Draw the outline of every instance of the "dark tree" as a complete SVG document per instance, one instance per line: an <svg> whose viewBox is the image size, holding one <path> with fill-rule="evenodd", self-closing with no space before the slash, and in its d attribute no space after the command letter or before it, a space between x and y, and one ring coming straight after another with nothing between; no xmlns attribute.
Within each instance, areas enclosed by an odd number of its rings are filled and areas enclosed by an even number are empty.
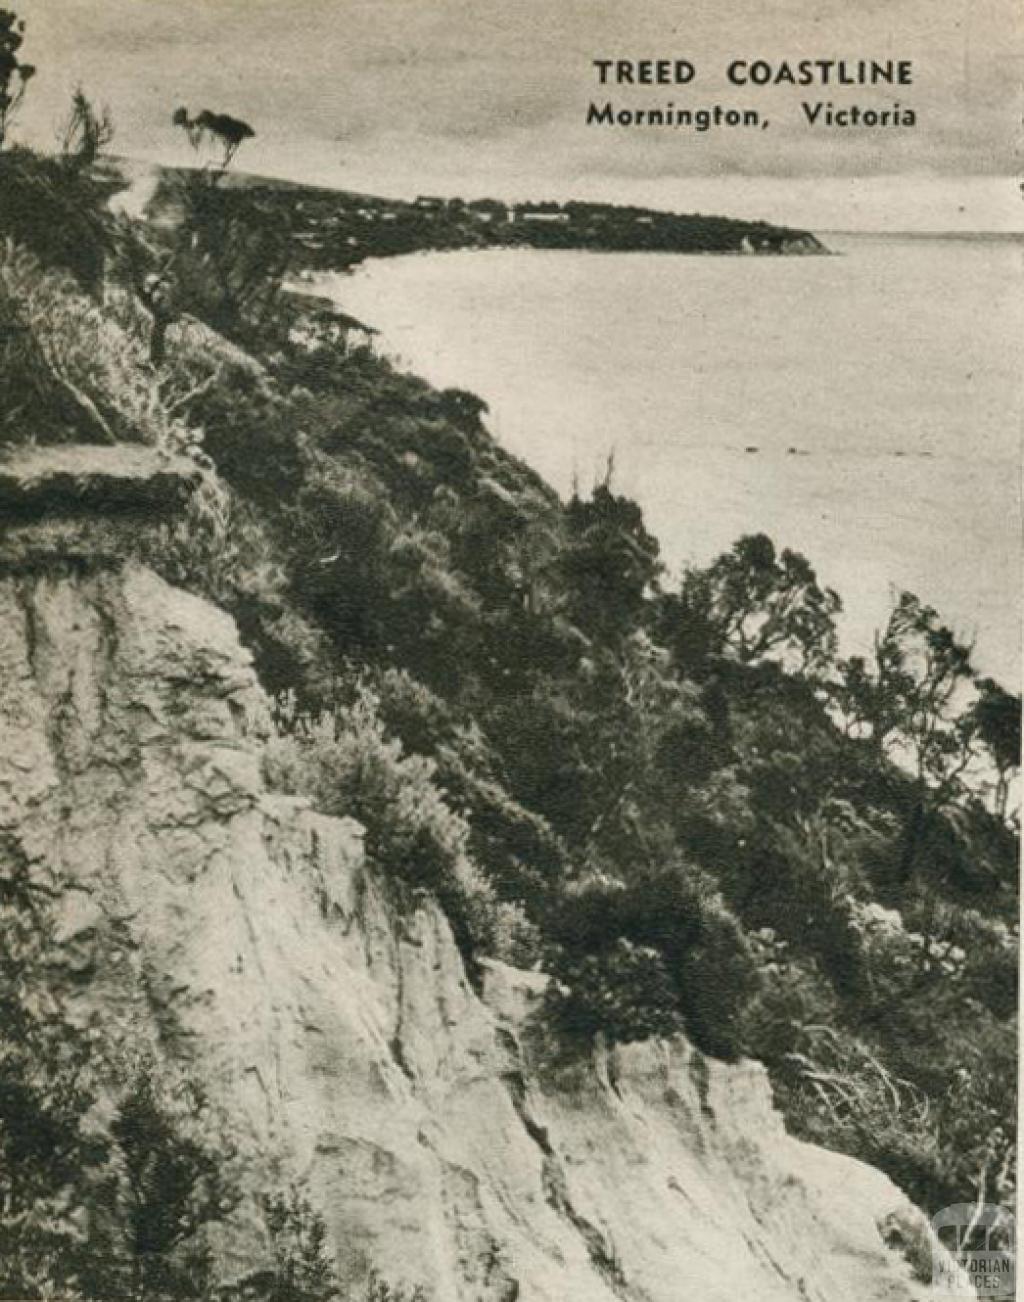
<svg viewBox="0 0 1024 1302"><path fill-rule="evenodd" d="M114 128L108 108L96 110L82 89L77 88L60 131L61 152L57 157L38 154L23 147L12 147L0 156L0 236L7 235L36 254L47 267L58 266L69 270L83 288L99 297L109 255L114 251L114 225L108 207L112 186L109 180L95 174L93 164L113 138ZM3 63L3 11L0 11L0 67ZM0 104L9 92L0 91ZM0 114L0 145L2 141L2 118Z"/></svg>
<svg viewBox="0 0 1024 1302"><path fill-rule="evenodd" d="M585 633L602 640L614 640L636 628L648 594L660 571L657 540L646 531L640 507L627 498L614 494L606 481L595 489L589 501L574 495L567 508L568 543L560 566L571 620Z"/></svg>
<svg viewBox="0 0 1024 1302"><path fill-rule="evenodd" d="M18 18L15 12L0 8L0 150L4 145L9 125L23 98L28 83L37 71L34 66L21 60L18 56L24 41L25 21Z"/></svg>
<svg viewBox="0 0 1024 1302"><path fill-rule="evenodd" d="M839 694L851 722L868 738L880 755L904 763L920 785L933 787L936 804L945 804L961 789L961 780L971 759L972 720L968 708L975 678L971 657L973 650L940 621L938 613L913 594L901 592L883 631L876 635L872 661L857 657L840 665L843 682Z"/></svg>
<svg viewBox="0 0 1024 1302"><path fill-rule="evenodd" d="M904 813L898 878L905 889L910 886L925 863L938 861L928 848L943 831L941 814L968 796L969 769L976 758L973 707L976 674L971 661L972 649L941 622L938 613L912 593L900 593L884 630L876 636L872 661L856 658L841 665L836 701L846 713L848 730L858 732L880 761L890 761L909 778L900 798Z"/></svg>
<svg viewBox="0 0 1024 1302"><path fill-rule="evenodd" d="M42 896L33 889L26 866L14 848L0 845L0 1059L0 1298L22 1298L75 1289L86 1268L89 1244L82 1244L79 1223L96 1198L109 1146L87 1120L96 1098L91 1060L96 1048L87 1035L68 1023L62 1003L50 987L53 922Z"/></svg>
<svg viewBox="0 0 1024 1302"><path fill-rule="evenodd" d="M289 215L256 190L240 187L229 191L219 184L241 145L256 134L252 127L240 119L203 109L194 118L181 106L172 114L172 123L183 130L197 153L206 145L214 150L213 162L169 180L174 203L183 212L176 249L151 288L152 294L146 305L154 317L154 362L162 360L162 322L172 310L188 311L223 333L236 335L264 328L277 305L281 282L290 262L292 246Z"/></svg>
<svg viewBox="0 0 1024 1302"><path fill-rule="evenodd" d="M259 1203L273 1258L273 1266L259 1272L243 1281L243 1296L259 1302L328 1302L340 1296L337 1273L328 1248L326 1226L323 1219L306 1196L293 1187L287 1195L277 1194L260 1198Z"/></svg>
<svg viewBox="0 0 1024 1302"><path fill-rule="evenodd" d="M110 1127L125 1175L121 1193L124 1257L130 1277L131 1296L142 1298L185 1298L203 1295L203 1285L210 1282L212 1262L200 1235L205 1226L223 1219L237 1204L238 1196L225 1171L229 1155L213 1147L202 1134L202 1125L209 1120L209 1107L201 1089L188 1081L171 1090L159 1079L155 1066L144 1061L133 1077Z"/></svg>
<svg viewBox="0 0 1024 1302"><path fill-rule="evenodd" d="M835 617L841 610L840 597L830 588L820 586L814 569L804 556L785 548L779 554L770 538L760 534L744 536L707 568L692 568L685 573L678 598L666 604L666 635L680 663L697 670L710 658L727 655L749 665L773 656L805 672L821 671L833 660L836 649Z"/></svg>
<svg viewBox="0 0 1024 1302"><path fill-rule="evenodd" d="M996 771L996 781L994 797L996 813L1002 818L1006 817L1010 784L1014 773L1019 770L1021 759L1022 702L1020 694L1012 695L990 678L984 678L977 683L978 698L973 707L973 720L978 740L988 755Z"/></svg>
<svg viewBox="0 0 1024 1302"><path fill-rule="evenodd" d="M187 108L183 106L176 109L172 117L172 124L184 130L194 150L198 152L204 144L209 144L219 151L220 156L214 176L218 179L228 168L239 148L245 141L255 136L255 130L247 123L230 115L203 109L194 118L190 116Z"/></svg>

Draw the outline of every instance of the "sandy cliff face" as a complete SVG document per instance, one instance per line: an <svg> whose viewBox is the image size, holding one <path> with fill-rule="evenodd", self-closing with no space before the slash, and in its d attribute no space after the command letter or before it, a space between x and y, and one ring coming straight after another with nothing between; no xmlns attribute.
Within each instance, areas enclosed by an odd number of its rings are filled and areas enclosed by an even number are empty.
<svg viewBox="0 0 1024 1302"><path fill-rule="evenodd" d="M823 1302L924 1297L903 1256L882 1239L912 1232L917 1215L885 1177L858 1163L797 1143L784 1133L759 1066L709 1063L682 1040L595 1051L584 1063L542 1063L527 1028L544 980L493 963L487 966L482 999L470 988L444 916L430 903L403 917L363 855L359 827L265 791L259 765L265 701L230 618L109 547L104 555L62 542L55 555L30 546L31 521L0 563L0 846L57 893L64 983L78 1017L93 1019L114 1037L145 1041L207 1085L226 1113L255 1189L304 1178L327 1220L345 1275L356 1279L374 1264L391 1280L418 1283L438 1302L672 1302L680 1298ZM240 1223L233 1251L251 1267L259 1245Z"/></svg>

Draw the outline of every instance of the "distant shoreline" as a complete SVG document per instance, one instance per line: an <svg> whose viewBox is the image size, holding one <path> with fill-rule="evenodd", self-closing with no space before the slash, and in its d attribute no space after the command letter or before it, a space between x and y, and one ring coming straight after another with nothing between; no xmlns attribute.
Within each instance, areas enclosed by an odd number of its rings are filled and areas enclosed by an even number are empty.
<svg viewBox="0 0 1024 1302"><path fill-rule="evenodd" d="M491 197L421 195L411 201L274 182L268 178L232 173L221 190L226 204L236 203L287 233L292 267L339 271L369 259L402 255L421 250L523 247L608 252L728 253L762 257L816 256L829 252L808 228L734 218L715 213L668 211L636 205L548 199L508 202ZM158 224L176 225L181 219L181 200L174 183L181 169L162 169L144 207L147 217Z"/></svg>
<svg viewBox="0 0 1024 1302"><path fill-rule="evenodd" d="M520 258L518 250L491 250L492 258L369 259L357 277L338 277L334 291L345 310L377 326L386 354L439 387L463 387L487 401L497 437L564 494L575 472L584 480L617 446L621 487L638 501L670 564L707 562L732 536L755 527L804 552L848 599L847 636L851 654L870 647L870 634L885 617L889 580L916 591L967 630L985 629L980 654L985 670L1004 679L1012 672L1016 598L1005 583L1014 545L1004 521L1016 518L1015 415L985 360L1001 356L990 318L982 329L975 322L975 277L998 287L999 271L1019 256L1014 241L933 237L914 241L867 233L833 243L839 255L804 268L788 259L773 267L693 258L676 262L629 257L597 264L577 258ZM955 295L950 321L920 314L936 268L949 268ZM990 310L1008 320L1009 307L1002 298ZM991 406L1003 394L1001 417Z"/></svg>
<svg viewBox="0 0 1024 1302"><path fill-rule="evenodd" d="M1024 229L1017 231L897 230L876 229L868 230L829 228L821 228L815 233L822 238L830 238L835 237L850 238L901 239L913 240L950 239L971 241L1014 242L1024 242Z"/></svg>

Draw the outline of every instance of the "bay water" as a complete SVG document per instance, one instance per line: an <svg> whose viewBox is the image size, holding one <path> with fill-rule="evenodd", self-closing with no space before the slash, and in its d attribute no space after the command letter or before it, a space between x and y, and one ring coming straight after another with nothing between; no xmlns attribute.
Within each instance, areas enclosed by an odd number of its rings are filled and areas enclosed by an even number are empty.
<svg viewBox="0 0 1024 1302"><path fill-rule="evenodd" d="M563 495L601 481L613 457L613 488L639 501L673 580L684 564L705 564L743 533L767 532L777 544L803 552L844 601L840 638L845 652L866 650L901 587L917 593L975 645L982 670L1016 686L1020 665L1021 436L1024 318L1022 246L1015 238L825 235L834 257L740 257L507 250L428 253L366 263L350 275L320 275L317 288L381 331L385 352L437 385L471 389L490 405L489 427L503 445L535 468Z"/></svg>

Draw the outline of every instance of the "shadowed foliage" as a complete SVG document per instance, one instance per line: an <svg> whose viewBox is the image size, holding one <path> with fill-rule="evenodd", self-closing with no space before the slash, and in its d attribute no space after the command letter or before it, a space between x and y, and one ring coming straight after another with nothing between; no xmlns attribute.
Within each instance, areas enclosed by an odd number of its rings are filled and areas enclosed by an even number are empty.
<svg viewBox="0 0 1024 1302"><path fill-rule="evenodd" d="M730 1059L749 1052L766 1061L791 1124L800 1133L876 1162L926 1205L1013 1197L1017 838L1013 808L1020 699L976 672L971 649L915 594L900 594L870 656L842 659L836 649L837 594L820 584L810 559L755 534L671 584L637 505L617 492L611 475L565 503L489 435L484 404L457 390L439 392L364 348L348 350L294 330L303 309L278 297L290 247L269 200L235 193L220 177L250 132L231 118L179 110L177 124L217 155L214 169L185 178L178 225L133 231L176 284L159 358L130 291L91 298L115 224L84 204L78 252L25 226L35 203L73 203L75 170L15 151L0 156L17 184L0 192L0 338L3 441L142 441L191 455L218 475L218 510L161 533L144 557L172 581L209 597L234 614L264 682L278 694L277 734L265 753L272 784L366 824L368 850L405 908L432 893L447 911L469 968L481 953L546 967L556 978L545 1008L549 1024L583 1052L597 1033L619 1041L684 1030L704 1052ZM143 1074L101 1140L122 1154L112 1227L132 1263L155 1244L172 1271L203 1267L202 1226L226 1213L219 1182L231 1155L214 1158ZM298 1197L265 1204L280 1266L301 1297L330 1297L316 1213ZM48 1063L47 1032L26 1024L22 1066L14 1055L0 1141L18 1143L18 1116L49 1109L25 1087L27 1063ZM42 1191L58 1180L46 1163L86 1134L81 1114L48 1116L59 1138L33 1170Z"/></svg>

